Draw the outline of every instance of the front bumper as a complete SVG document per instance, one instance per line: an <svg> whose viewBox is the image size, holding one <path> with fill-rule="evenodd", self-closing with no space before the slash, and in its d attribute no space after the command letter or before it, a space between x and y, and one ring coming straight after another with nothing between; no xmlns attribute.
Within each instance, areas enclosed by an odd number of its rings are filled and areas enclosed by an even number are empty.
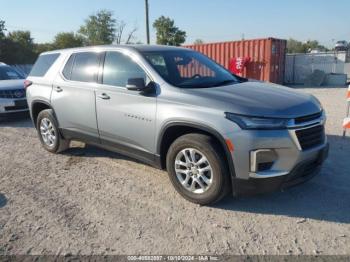
<svg viewBox="0 0 350 262"><path fill-rule="evenodd" d="M234 170L232 178L233 195L255 194L273 191L295 184L298 184L307 180L314 176L318 171L322 163L327 156L329 147L324 132L324 123L319 123L311 126L294 128L282 130L239 130L225 135L225 139L229 139L234 145L234 150L231 154ZM254 164L256 159L252 153L259 151L269 151L273 152L274 159L269 162L269 166L258 170L254 169ZM321 127L323 134L323 141L320 141L309 147L304 146L309 137L311 142L315 134L312 130L317 127ZM305 130L304 133L310 137L301 136L300 130ZM298 139L298 133L302 142Z"/></svg>
<svg viewBox="0 0 350 262"><path fill-rule="evenodd" d="M273 177L263 178L253 178L245 179L233 178L233 192L235 196L242 195L252 195L266 193L280 190L300 184L305 182L309 180L318 174L324 161L328 157L329 145L327 142L324 147L317 152L316 157L306 160L302 162L295 166L291 172L285 175Z"/></svg>
<svg viewBox="0 0 350 262"><path fill-rule="evenodd" d="M13 113L27 112L29 110L28 107L27 101L25 98L17 99L6 99L0 98L0 115L5 115Z"/></svg>

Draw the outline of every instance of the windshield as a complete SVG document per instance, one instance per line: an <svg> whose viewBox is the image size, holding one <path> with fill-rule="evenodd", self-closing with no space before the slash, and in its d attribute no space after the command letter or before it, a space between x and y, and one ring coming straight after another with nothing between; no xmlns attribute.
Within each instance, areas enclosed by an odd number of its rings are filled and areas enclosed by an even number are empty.
<svg viewBox="0 0 350 262"><path fill-rule="evenodd" d="M144 52L142 53L145 58L152 66L163 78L166 81L172 85L182 88L206 88L232 84L235 83L239 83L239 80L228 71L207 57L197 52L189 50L170 50L168 51L158 51Z"/></svg>
<svg viewBox="0 0 350 262"><path fill-rule="evenodd" d="M0 69L0 80L8 80L23 79L24 77L22 76L16 71L10 67L8 66L1 66Z"/></svg>

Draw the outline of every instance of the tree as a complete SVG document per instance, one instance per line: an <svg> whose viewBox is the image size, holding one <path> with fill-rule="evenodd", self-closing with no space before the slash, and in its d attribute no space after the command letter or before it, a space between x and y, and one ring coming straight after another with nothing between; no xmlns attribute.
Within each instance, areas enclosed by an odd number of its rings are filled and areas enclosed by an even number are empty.
<svg viewBox="0 0 350 262"><path fill-rule="evenodd" d="M3 48L4 50L4 46L5 42L4 44L5 34L6 29L5 26L5 21L1 20L0 21L0 62L3 61L4 61L3 55L4 51Z"/></svg>
<svg viewBox="0 0 350 262"><path fill-rule="evenodd" d="M77 47L83 46L84 42L84 40L82 36L78 35L73 32L61 32L56 35L52 44L52 45L54 48L55 49L61 49Z"/></svg>
<svg viewBox="0 0 350 262"><path fill-rule="evenodd" d="M94 15L90 15L88 19L85 20L85 25L80 27L79 32L84 38L85 44L92 45L111 44L114 40L116 36L116 20L113 16L113 12L106 10L100 10Z"/></svg>
<svg viewBox="0 0 350 262"><path fill-rule="evenodd" d="M307 43L304 43L305 48L307 52L310 52L312 50L318 50L322 52L329 51L329 49L322 45L321 46L317 40L309 40L307 41L305 42Z"/></svg>
<svg viewBox="0 0 350 262"><path fill-rule="evenodd" d="M25 31L17 30L19 31L15 31L9 32L9 33L7 37L8 39L25 47L25 46L29 48L30 49L32 49L34 45L33 39L31 36L31 35L30 31Z"/></svg>
<svg viewBox="0 0 350 262"><path fill-rule="evenodd" d="M137 27L133 27L126 35L126 37L124 40L124 36L127 25L123 20L119 20L113 17L113 12L106 10L101 10L94 15L90 15L89 18L85 21L85 25L81 26L79 32L83 39L85 45L91 45L110 44L114 43L119 44L124 43L128 44L135 40L134 34L137 30Z"/></svg>
<svg viewBox="0 0 350 262"><path fill-rule="evenodd" d="M52 43L38 43L40 44L35 44L34 49L35 54L38 55L44 52L51 51L56 49L53 45Z"/></svg>
<svg viewBox="0 0 350 262"><path fill-rule="evenodd" d="M134 39L135 39L134 34L136 33L137 29L137 27L136 26L131 29L127 34L127 36L125 40L123 42L123 35L124 35L127 24L122 20L117 20L116 25L116 35L114 43L116 44L120 44L124 43L127 44L131 44Z"/></svg>
<svg viewBox="0 0 350 262"><path fill-rule="evenodd" d="M287 52L290 53L305 53L306 50L305 49L302 42L296 40L291 38L287 42Z"/></svg>
<svg viewBox="0 0 350 262"><path fill-rule="evenodd" d="M157 38L157 44L164 45L169 45L178 46L182 44L186 41L186 32L181 30L177 27L176 28L175 24L174 20L173 20L168 17L161 16L153 23L153 27L156 29L157 33L156 32Z"/></svg>
<svg viewBox="0 0 350 262"><path fill-rule="evenodd" d="M5 61L10 64L29 64L34 62L36 58L36 55L34 51L34 43L30 31L17 31L13 31L8 34L2 42L5 42L2 51L2 56Z"/></svg>
<svg viewBox="0 0 350 262"><path fill-rule="evenodd" d="M0 21L0 40L4 38L5 36L5 32L6 30L5 25L5 21L1 20Z"/></svg>
<svg viewBox="0 0 350 262"><path fill-rule="evenodd" d="M319 44L319 42L315 40L309 40L303 43L303 42L290 38L287 42L287 52L290 53L307 53L311 51L316 49L322 51L328 51L328 49L324 46Z"/></svg>
<svg viewBox="0 0 350 262"><path fill-rule="evenodd" d="M197 45L204 44L204 41L201 39L197 39L194 41L194 45Z"/></svg>
<svg viewBox="0 0 350 262"><path fill-rule="evenodd" d="M129 32L127 36L127 40L126 38L125 44L131 44L135 38L134 35L134 34L137 30L137 28L135 27L130 31Z"/></svg>

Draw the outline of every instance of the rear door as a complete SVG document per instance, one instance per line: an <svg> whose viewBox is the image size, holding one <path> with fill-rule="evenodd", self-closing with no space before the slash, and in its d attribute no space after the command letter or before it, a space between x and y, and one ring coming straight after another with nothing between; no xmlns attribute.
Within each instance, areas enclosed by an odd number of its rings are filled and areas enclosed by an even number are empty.
<svg viewBox="0 0 350 262"><path fill-rule="evenodd" d="M99 136L97 128L95 101L95 89L97 85L97 76L101 55L99 52L80 52L71 55L68 59L66 64L61 74L56 79L53 86L53 90L51 99L51 103L56 113L60 128L67 137L76 138L74 137L83 138L95 142L99 142Z"/></svg>
<svg viewBox="0 0 350 262"><path fill-rule="evenodd" d="M148 157L153 157L154 147L154 143L156 104L156 95L152 94L146 95L136 91L131 91L126 88L128 78L144 78L147 84L150 80L143 68L129 56L120 52L112 51L105 54L103 74L100 87L96 91L96 107L99 131L102 144L117 147L130 155L143 156L145 161Z"/></svg>

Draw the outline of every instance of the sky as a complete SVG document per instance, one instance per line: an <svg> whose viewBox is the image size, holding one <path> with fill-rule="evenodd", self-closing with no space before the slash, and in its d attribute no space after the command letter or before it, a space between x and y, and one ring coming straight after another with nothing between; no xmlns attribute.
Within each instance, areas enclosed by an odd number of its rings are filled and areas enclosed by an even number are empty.
<svg viewBox="0 0 350 262"><path fill-rule="evenodd" d="M167 16L175 20L175 25L188 33L186 43L191 43L197 39L201 39L206 42L214 42L238 40L242 38L248 39L272 37L285 39L292 38L302 41L314 39L331 48L336 40L345 40L350 41L350 31L349 20L350 0L245 0L150 0L151 41L155 43L155 32L152 27L153 21L162 15ZM8 31L19 30L30 30L35 42L39 43L52 41L55 35L60 32L77 31L87 17L101 9L107 9L114 12L115 17L126 22L130 29L135 26L139 29L136 34L137 41L146 42L144 6L144 0L38 0L2 0L0 11L0 19L5 20Z"/></svg>

